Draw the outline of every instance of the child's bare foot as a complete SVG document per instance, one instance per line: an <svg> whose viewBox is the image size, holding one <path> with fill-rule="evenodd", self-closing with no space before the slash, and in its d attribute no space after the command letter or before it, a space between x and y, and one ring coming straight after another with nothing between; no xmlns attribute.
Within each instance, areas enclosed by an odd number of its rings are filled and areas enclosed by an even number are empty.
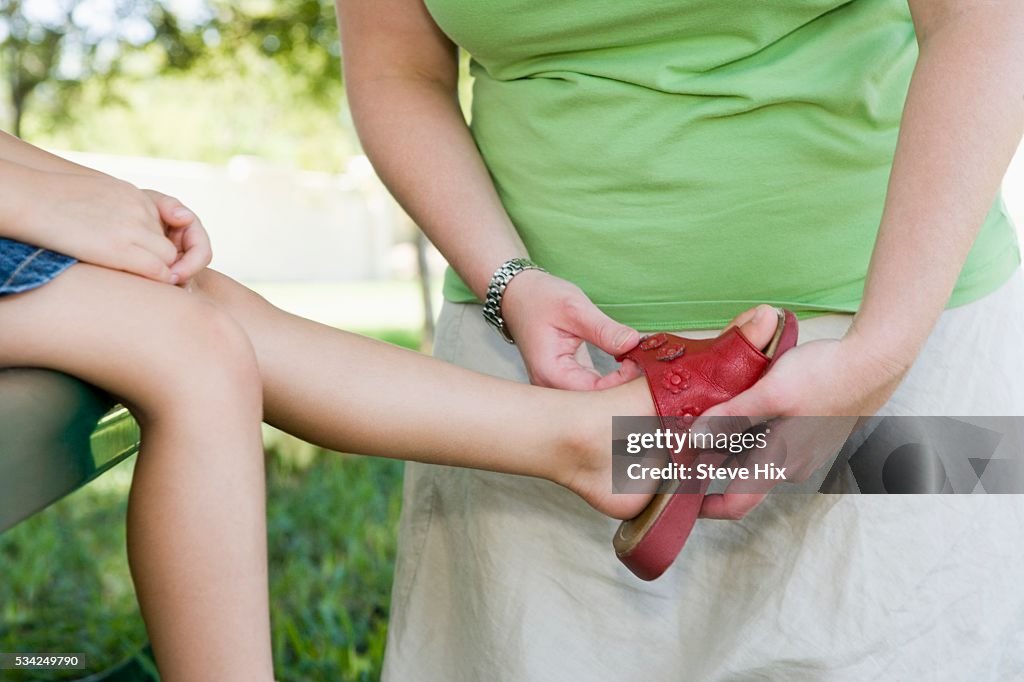
<svg viewBox="0 0 1024 682"><path fill-rule="evenodd" d="M579 394L581 418L573 423L581 425L573 450L574 472L562 483L578 494L599 511L617 519L630 519L640 513L648 504L652 494L613 494L612 489L612 459L610 455L610 444L612 440L612 416L654 416L655 411L646 380L642 377L623 386L605 391ZM779 320L777 310L769 305L760 305L737 316L728 326L739 326L741 332L757 347L763 349L770 343Z"/></svg>

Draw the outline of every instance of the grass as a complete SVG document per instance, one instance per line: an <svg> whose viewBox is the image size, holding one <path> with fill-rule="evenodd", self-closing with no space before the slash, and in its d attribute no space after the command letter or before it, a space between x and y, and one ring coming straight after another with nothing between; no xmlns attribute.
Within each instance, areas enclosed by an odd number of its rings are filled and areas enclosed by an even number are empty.
<svg viewBox="0 0 1024 682"><path fill-rule="evenodd" d="M268 475L268 522L274 657L280 682L378 680L385 642L401 492L402 464L396 461L341 455L317 448L267 427L265 433ZM0 652L84 652L92 673L134 655L147 640L130 581L124 545L126 500L134 461L130 461L0 536ZM31 674L0 670L0 680L38 680L44 682L77 679L82 673L36 671ZM372 332L372 336L410 347L418 347L419 333L401 328Z"/></svg>
<svg viewBox="0 0 1024 682"><path fill-rule="evenodd" d="M94 483L0 536L0 556L4 578L0 585L0 652L76 652L85 654L86 660L98 667L110 665L131 654L146 641L129 576L124 547L124 521L127 489L130 482L131 464L123 464ZM70 679L41 672L31 674L0 670L0 679L23 680Z"/></svg>
<svg viewBox="0 0 1024 682"><path fill-rule="evenodd" d="M386 638L390 590L396 545L395 530L399 514L402 466L399 462L342 456L316 451L307 467L284 454L272 457L269 526L275 659L281 680L378 680Z"/></svg>

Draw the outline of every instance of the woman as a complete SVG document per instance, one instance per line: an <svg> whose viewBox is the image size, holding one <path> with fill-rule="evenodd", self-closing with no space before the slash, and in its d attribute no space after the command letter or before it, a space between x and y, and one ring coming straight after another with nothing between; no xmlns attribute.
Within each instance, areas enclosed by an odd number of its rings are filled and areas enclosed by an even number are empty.
<svg viewBox="0 0 1024 682"><path fill-rule="evenodd" d="M765 380L713 413L759 415L1020 414L1023 326L1015 313L1024 301L1015 233L997 197L1000 180L1020 138L1024 112L1024 7L1011 1L967 5L950 0L794 0L783 3L599 3L466 0L338 0L347 87L363 145L384 181L451 262L437 355L468 367L542 385L591 390L627 381L628 370L601 379L580 344L590 342L599 369L635 340L631 329L710 329L756 299L801 312L804 344L782 358ZM681 561L656 584L639 586L603 561L611 528L579 513L577 504L550 485L409 466L386 671L390 679L584 679L628 679L642 669L650 679L757 677L959 676L984 665L995 677L1023 674L1024 660L1008 648L1020 631L986 625L978 614L987 609L1005 624L1021 613L1021 593L1007 578L1023 559L1006 536L1023 512L1015 500L771 498L739 523L699 526ZM531 258L552 274L528 269L509 281L502 307L504 322L520 353L487 328L479 309L496 268L514 258ZM474 81L472 125L467 127L457 104L457 44L471 53ZM721 520L745 517L759 498L711 495L702 513ZM944 656L960 625L971 630L971 651ZM1001 567L980 580L972 552ZM541 494L550 500L550 515L524 509ZM494 581L510 584L509 593L495 594Z"/></svg>

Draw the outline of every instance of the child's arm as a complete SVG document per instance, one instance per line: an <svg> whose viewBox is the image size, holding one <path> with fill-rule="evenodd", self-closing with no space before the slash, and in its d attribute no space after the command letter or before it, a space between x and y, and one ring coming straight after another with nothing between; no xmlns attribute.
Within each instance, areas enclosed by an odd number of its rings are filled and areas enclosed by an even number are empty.
<svg viewBox="0 0 1024 682"><path fill-rule="evenodd" d="M97 170L82 166L45 151L3 131L0 131L0 160L10 161L32 169L57 173L65 173L109 177Z"/></svg>
<svg viewBox="0 0 1024 682"><path fill-rule="evenodd" d="M183 282L209 262L209 245L202 226L192 213L177 214L181 204L163 195L144 192L130 184L99 173L74 173L45 171L0 159L0 235L63 253L82 261L172 284ZM181 224L177 227L166 225L161 213Z"/></svg>
<svg viewBox="0 0 1024 682"><path fill-rule="evenodd" d="M69 161L0 131L0 235L65 253L80 260L172 283L186 282L210 263L212 253L206 231L194 213L173 197L151 190L141 190L101 172ZM93 230L86 239L82 230L65 224L68 217L80 228L104 222L107 232L116 237L113 227L144 226L130 246L140 241L161 252L167 250L142 233L158 231L176 250L168 272L134 248L124 248L125 235L113 240L102 238L101 231ZM83 187L104 188L95 198L81 194ZM47 209L61 213L46 220ZM144 198L140 211L139 194ZM81 221L86 215L93 220Z"/></svg>
<svg viewBox="0 0 1024 682"><path fill-rule="evenodd" d="M60 252L80 260L170 283L175 283L169 267L177 258L177 250L166 236L156 208L146 195L133 186L98 173L94 174L43 171L6 160L0 160L0 235Z"/></svg>

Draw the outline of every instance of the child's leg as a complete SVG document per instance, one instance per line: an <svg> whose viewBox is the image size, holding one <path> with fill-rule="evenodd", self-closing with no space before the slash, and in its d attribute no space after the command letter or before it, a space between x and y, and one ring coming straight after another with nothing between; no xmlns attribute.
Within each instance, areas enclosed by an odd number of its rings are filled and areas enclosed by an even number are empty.
<svg viewBox="0 0 1024 682"><path fill-rule="evenodd" d="M242 328L216 308L174 287L87 265L78 265L38 290L0 300L0 366L50 367L82 378L120 396L130 406L143 428L143 448L136 467L128 517L129 558L142 610L164 680L169 682L207 680L270 680L272 676L267 589L263 459L261 445L260 379L253 350Z"/></svg>
<svg viewBox="0 0 1024 682"><path fill-rule="evenodd" d="M633 518L647 503L646 495L611 495L611 416L654 414L649 392L642 379L609 391L582 393L538 388L489 377L363 337L350 334L285 313L246 288L219 273L207 270L196 279L196 292L222 306L244 326L256 350L264 384L265 418L271 423L306 440L337 450L543 477L571 488L600 510L618 518ZM752 313L736 321L755 345L766 345L775 329L776 313L767 308L754 321Z"/></svg>

